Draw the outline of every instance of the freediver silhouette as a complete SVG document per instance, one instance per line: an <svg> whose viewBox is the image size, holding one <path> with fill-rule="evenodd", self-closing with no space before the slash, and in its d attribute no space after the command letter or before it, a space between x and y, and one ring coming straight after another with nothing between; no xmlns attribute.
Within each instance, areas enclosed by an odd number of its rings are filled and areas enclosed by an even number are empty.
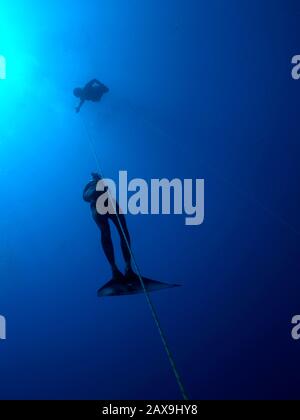
<svg viewBox="0 0 300 420"><path fill-rule="evenodd" d="M104 253L110 265L112 273L112 279L97 291L99 297L128 295L144 293L145 289L149 292L157 291L169 288L178 287L178 285L165 283L152 280L144 277L140 278L135 272L132 267L132 259L131 240L125 217L121 210L117 201L107 194L108 189L103 182L101 188L97 188L98 184L102 182L103 178L98 173L92 173L92 178L85 187L83 193L83 200L90 204L93 219L100 230L101 234L101 242ZM122 252L126 265L124 276L116 264L113 241L111 236L110 221L114 224L120 237ZM112 207L106 202L106 208L112 210L100 215L97 209L97 200L104 194L106 194L105 201L113 200Z"/></svg>
<svg viewBox="0 0 300 420"><path fill-rule="evenodd" d="M97 191L97 185L103 179L98 173L92 173L92 178L84 189L83 196L84 201L89 202L91 209L93 219L101 231L101 241L103 250L112 270L112 275L114 280L123 280L123 276L116 264L113 242L112 243L111 231L109 222L111 221L115 226L120 237L123 256L126 264L125 274L125 278L132 278L135 274L132 268L130 251L131 241L125 217L120 210L120 208L117 201L115 201L113 206L116 211L108 212L103 215L98 213L96 205L97 205L97 201L101 195L107 192L107 187L103 187L103 191Z"/></svg>
<svg viewBox="0 0 300 420"><path fill-rule="evenodd" d="M100 102L104 94L105 94L109 92L109 88L102 83L98 80L94 79L92 80L86 84L84 88L78 88L80 87L75 88L73 92L74 96L80 99L80 101L79 105L75 108L77 113L79 113L83 105L84 105L85 101Z"/></svg>

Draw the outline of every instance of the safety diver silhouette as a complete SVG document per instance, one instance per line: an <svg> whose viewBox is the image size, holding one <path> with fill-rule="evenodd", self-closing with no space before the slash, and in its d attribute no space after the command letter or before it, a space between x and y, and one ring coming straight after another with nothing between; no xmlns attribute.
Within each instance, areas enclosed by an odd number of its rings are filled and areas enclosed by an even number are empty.
<svg viewBox="0 0 300 420"><path fill-rule="evenodd" d="M96 79L94 79L87 83L84 88L78 88L80 87L75 88L73 92L75 97L79 98L81 100L80 101L79 105L75 108L77 113L79 113L81 109L85 102L85 101L100 102L104 94L108 93L109 92L109 88L107 87L102 83Z"/></svg>
<svg viewBox="0 0 300 420"><path fill-rule="evenodd" d="M83 196L84 201L90 203L93 218L101 232L101 241L104 252L112 270L113 279L118 280L124 279L124 277L118 268L116 263L113 244L111 236L110 221L116 226L121 242L121 248L126 265L125 276L125 280L134 277L135 274L132 268L131 259L131 254L129 249L131 245L131 240L124 214L120 210L118 202L114 201L113 206L116 211L107 213L103 215L98 213L97 208L97 201L101 195L107 192L107 187L102 189L105 191L97 191L97 186L102 177L96 173L92 173L92 180L88 183L84 189ZM113 200L111 197L109 200Z"/></svg>

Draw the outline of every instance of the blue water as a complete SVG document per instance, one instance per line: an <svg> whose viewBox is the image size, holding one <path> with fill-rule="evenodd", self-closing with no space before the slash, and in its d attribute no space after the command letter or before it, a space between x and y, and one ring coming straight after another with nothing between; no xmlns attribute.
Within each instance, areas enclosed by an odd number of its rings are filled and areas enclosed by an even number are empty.
<svg viewBox="0 0 300 420"><path fill-rule="evenodd" d="M7 80L0 80L0 187L1 199L0 228L0 272L1 279L0 312L7 320L7 341L0 341L0 399L177 399L180 395L144 297L140 296L98 301L95 291L110 278L110 270L101 250L98 232L82 199L82 189L96 167L82 122L83 118L94 138L105 176L116 177L119 170L127 170L130 178L205 178L205 223L198 227L185 227L183 216L128 216L134 251L144 274L159 280L183 284L182 288L154 294L153 299L189 395L195 399L298 398L299 344L290 339L290 320L299 310L299 258L300 226L298 216L299 147L298 134L300 84L291 79L291 57L299 52L299 1L250 2L211 0L143 0L53 1L46 6L41 2L16 0L1 6L0 29L0 53L7 59ZM79 117L74 111L76 103L71 90L96 76L112 89L100 104L87 104ZM122 262L116 241L120 266Z"/></svg>

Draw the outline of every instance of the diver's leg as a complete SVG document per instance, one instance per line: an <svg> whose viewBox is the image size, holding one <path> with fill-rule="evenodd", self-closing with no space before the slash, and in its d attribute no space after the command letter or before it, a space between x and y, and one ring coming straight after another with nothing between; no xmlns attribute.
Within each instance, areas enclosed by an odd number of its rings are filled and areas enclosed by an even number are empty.
<svg viewBox="0 0 300 420"><path fill-rule="evenodd" d="M126 272L132 271L131 258L131 253L129 248L131 248L131 240L129 232L124 214L120 214L120 211L118 217L116 215L112 215L110 216L118 231L120 237L121 243L121 247L123 255L126 265Z"/></svg>
<svg viewBox="0 0 300 420"><path fill-rule="evenodd" d="M111 236L111 232L108 218L107 217L98 215L95 219L96 222L101 232L101 241L103 250L108 261L111 267L113 275L113 277L118 277L120 276L120 272L116 264L113 244Z"/></svg>

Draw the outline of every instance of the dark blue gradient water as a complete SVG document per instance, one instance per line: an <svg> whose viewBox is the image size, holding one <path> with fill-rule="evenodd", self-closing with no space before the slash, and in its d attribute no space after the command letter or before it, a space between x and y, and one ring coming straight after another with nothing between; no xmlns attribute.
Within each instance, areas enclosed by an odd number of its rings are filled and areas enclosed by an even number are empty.
<svg viewBox="0 0 300 420"><path fill-rule="evenodd" d="M197 0L143 0L55 1L47 2L15 0L1 5L0 30L0 53L7 58L7 80L0 80L0 233L0 313L7 318L7 341L0 341L0 399L177 399L180 395L145 300L143 296L98 300L96 294L98 288L110 278L110 271L100 247L99 234L82 199L82 189L96 167L83 124L83 118L95 142L104 173L109 177L117 177L119 170L127 170L130 178L205 178L205 223L198 227L186 227L182 216L129 216L128 220L137 259L145 275L160 280L183 284L182 288L154 294L153 299L189 395L196 399L298 398L299 344L291 340L291 317L300 312L299 293L299 138L298 134L300 83L291 79L291 57L299 52L299 3L295 1L249 2L214 0L204 3ZM71 90L96 76L111 88L101 104L86 104L79 117L74 111L76 103Z"/></svg>

